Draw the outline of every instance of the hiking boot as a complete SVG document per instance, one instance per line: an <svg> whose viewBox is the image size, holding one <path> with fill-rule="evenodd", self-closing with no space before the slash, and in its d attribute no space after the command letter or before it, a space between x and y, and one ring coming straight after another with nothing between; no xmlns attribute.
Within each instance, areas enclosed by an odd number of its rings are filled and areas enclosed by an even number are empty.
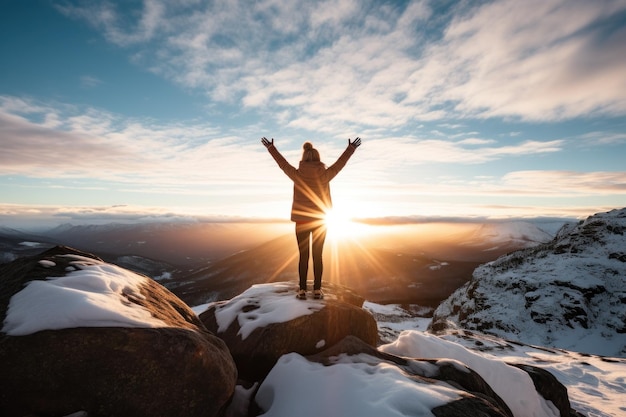
<svg viewBox="0 0 626 417"><path fill-rule="evenodd" d="M306 291L301 289L297 292L296 296L298 299L305 300L306 298Z"/></svg>
<svg viewBox="0 0 626 417"><path fill-rule="evenodd" d="M324 297L324 295L321 289L317 289L319 290L314 290L314 299L323 299Z"/></svg>

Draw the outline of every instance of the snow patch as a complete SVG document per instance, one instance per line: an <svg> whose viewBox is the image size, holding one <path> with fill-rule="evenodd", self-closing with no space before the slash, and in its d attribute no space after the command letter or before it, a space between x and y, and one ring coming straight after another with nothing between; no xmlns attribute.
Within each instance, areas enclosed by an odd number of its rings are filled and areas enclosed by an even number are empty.
<svg viewBox="0 0 626 417"><path fill-rule="evenodd" d="M237 333L245 340L255 329L275 323L281 323L293 320L300 316L309 315L324 308L324 302L311 300L307 301L298 300L288 283L277 283L275 284L260 284L254 285L244 292L227 302L216 307L215 316L218 327L218 334L225 331L237 319L241 330Z"/></svg>
<svg viewBox="0 0 626 417"><path fill-rule="evenodd" d="M19 245L28 247L32 248L36 248L42 246L42 243L38 242L26 241L22 241L24 242L20 242Z"/></svg>
<svg viewBox="0 0 626 417"><path fill-rule="evenodd" d="M340 416L381 417L432 416L432 409L461 398L462 393L454 388L441 384L437 385L428 383L421 384L408 378L395 366L383 363L373 365L365 363L353 363L348 356L343 363L342 359L330 366L310 362L297 353L290 353L281 357L262 384L256 396L256 402L265 412L264 417L297 416L301 417Z"/></svg>
<svg viewBox="0 0 626 417"><path fill-rule="evenodd" d="M45 280L32 280L21 291L13 295L10 301L2 331L12 336L22 336L45 330L51 330L80 327L167 327L166 323L153 317L147 309L128 300L146 298L140 293L141 286L149 279L116 266L100 262L90 258L73 255L62 255L74 259L71 263L78 269L62 277L50 277Z"/></svg>
<svg viewBox="0 0 626 417"><path fill-rule="evenodd" d="M470 351L461 345L456 343L444 340L436 336L416 331L405 331L395 342L379 347L381 351L399 356L418 358L450 358L460 362L478 373L507 404L515 416L551 416L558 417L559 412L551 402L546 400L538 394L530 377L525 371L507 364L497 359L491 359Z"/></svg>

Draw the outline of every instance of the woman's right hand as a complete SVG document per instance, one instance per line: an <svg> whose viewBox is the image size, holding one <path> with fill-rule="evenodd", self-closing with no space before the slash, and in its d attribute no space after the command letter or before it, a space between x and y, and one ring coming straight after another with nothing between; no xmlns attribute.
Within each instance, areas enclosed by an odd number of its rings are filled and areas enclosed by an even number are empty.
<svg viewBox="0 0 626 417"><path fill-rule="evenodd" d="M274 145L274 140L272 137L271 141L266 138L267 137L262 137L261 141L263 145L267 148L269 148Z"/></svg>

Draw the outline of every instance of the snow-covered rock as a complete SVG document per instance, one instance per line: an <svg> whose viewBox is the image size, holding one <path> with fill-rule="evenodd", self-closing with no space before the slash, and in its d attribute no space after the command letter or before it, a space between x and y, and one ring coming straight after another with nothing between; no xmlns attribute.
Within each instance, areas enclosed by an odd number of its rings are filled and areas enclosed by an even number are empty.
<svg viewBox="0 0 626 417"><path fill-rule="evenodd" d="M377 349L371 335L371 316L360 305L364 302L346 289L327 286L325 300L299 300L294 297L297 285L294 281L256 285L231 300L213 303L195 309L207 327L225 340L237 363L241 383L227 416L261 415L270 417L336 415L383 416L401 416L418 415L442 417L460 416L541 417L578 416L571 408L565 387L551 374L528 364L513 365L472 353L462 346L422 332L404 332L396 342ZM368 311L384 311L387 317L395 314L382 306L368 305Z"/></svg>
<svg viewBox="0 0 626 417"><path fill-rule="evenodd" d="M440 337L416 331L407 331L395 342L376 349L350 336L325 351L307 357L294 353L283 355L262 383L253 399L265 416L283 417L296 415L305 417L325 415L392 416L478 417L495 416L534 417L582 417L570 405L566 388L549 372L527 363L508 363L487 355L472 352L454 341L445 340Z"/></svg>
<svg viewBox="0 0 626 417"><path fill-rule="evenodd" d="M80 412L90 415L159 416L181 415L190 416L215 416L233 394L237 377L236 368L229 351L221 340L208 332L191 309L170 292L152 280L101 260L92 255L64 247L57 247L33 257L22 258L0 267L0 318L3 324L0 334L0 416L45 415L64 416Z"/></svg>
<svg viewBox="0 0 626 417"><path fill-rule="evenodd" d="M511 253L476 269L471 280L453 294L436 309L430 329L439 331L452 326L489 333L505 338L521 340L527 343L611 356L626 356L626 208L594 215L576 225L565 225L550 242Z"/></svg>
<svg viewBox="0 0 626 417"><path fill-rule="evenodd" d="M328 350L306 358L296 353L285 354L264 380L255 396L255 400L265 416L277 416L296 415L303 417L330 416L427 416L448 417L462 415L468 417L512 417L510 409L478 374L458 361L450 360L428 360L403 358L381 352L354 337L349 336ZM301 395L306 390L315 395ZM299 398L300 402L294 402L292 398Z"/></svg>
<svg viewBox="0 0 626 417"><path fill-rule="evenodd" d="M295 352L305 355L317 353L337 343L350 334L355 336L375 347L378 340L378 333L376 322L371 314L362 308L363 299L346 288L330 284L324 286L325 296L323 300L308 299L300 300L295 297L298 287L296 282L281 282L277 283L254 285L239 295L229 300L212 303L199 316L207 328L225 341L237 365L240 377L261 380L283 354Z"/></svg>

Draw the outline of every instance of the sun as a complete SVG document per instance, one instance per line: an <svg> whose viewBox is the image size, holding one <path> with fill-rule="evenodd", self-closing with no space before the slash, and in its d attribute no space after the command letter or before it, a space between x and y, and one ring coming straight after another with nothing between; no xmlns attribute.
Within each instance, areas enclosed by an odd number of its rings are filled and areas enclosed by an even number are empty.
<svg viewBox="0 0 626 417"><path fill-rule="evenodd" d="M326 212L324 221L327 227L328 234L329 238L332 238L340 240L352 238L362 235L365 231L365 226L352 220L350 213L336 208L334 208Z"/></svg>

